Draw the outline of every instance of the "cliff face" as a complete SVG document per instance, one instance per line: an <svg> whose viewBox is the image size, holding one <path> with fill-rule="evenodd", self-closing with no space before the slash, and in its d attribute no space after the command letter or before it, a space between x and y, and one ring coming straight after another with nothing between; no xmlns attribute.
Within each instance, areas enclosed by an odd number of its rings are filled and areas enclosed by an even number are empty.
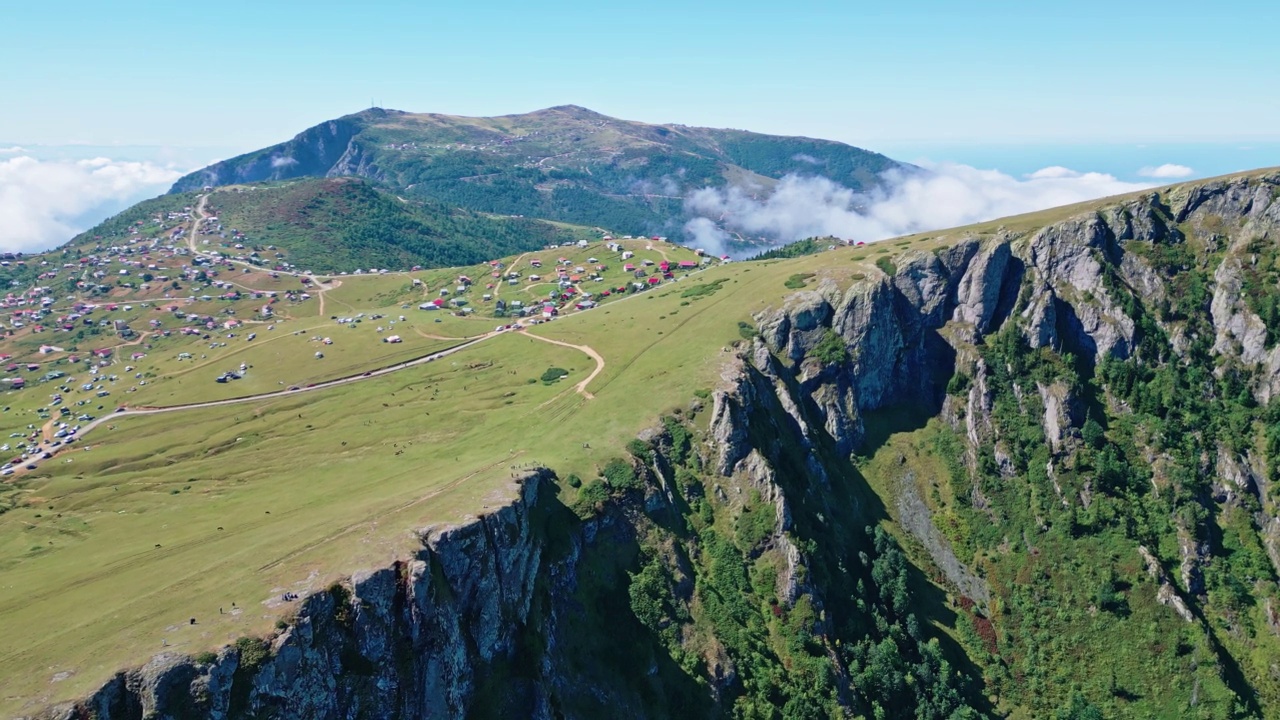
<svg viewBox="0 0 1280 720"><path fill-rule="evenodd" d="M548 478L536 473L523 480L514 502L493 514L458 527L424 532L422 551L402 564L353 577L348 585L340 585L305 599L295 622L266 645L251 640L223 650L211 664L175 655L160 655L143 668L118 675L80 707L63 712L63 717L132 718L136 717L181 718L275 717L284 718L392 717L458 717L472 705L483 668L512 655L529 611L542 550L531 515Z"/></svg>
<svg viewBox="0 0 1280 720"><path fill-rule="evenodd" d="M245 155L219 162L180 178L171 189L171 193L198 191L204 187L308 177L328 177L350 175L377 177L377 169L367 160L365 150L355 139L365 125L364 117L376 111L368 111L359 115L349 116L326 122L308 129L286 142Z"/></svg>
<svg viewBox="0 0 1280 720"><path fill-rule="evenodd" d="M548 472L526 478L510 507L457 528L426 533L418 555L308 599L295 622L265 646L242 642L206 664L168 655L119 676L65 718L213 718L718 716L786 706L791 715L905 713L922 717L974 717L1018 711L1038 717L1092 700L1123 715L1198 712L1208 716L1263 715L1280 700L1272 667L1249 658L1266 655L1280 633L1274 602L1280 570L1280 508L1273 494L1280 440L1272 399L1280 389L1280 331L1255 293L1278 254L1280 176L1266 175L1148 196L1027 233L1001 232L931 251L893 255L893 273L864 276L845 289L826 281L757 316L758 337L741 345L714 392L704 435L686 418L665 418L628 461L633 481L593 481L570 510L558 501ZM885 452L887 411L911 407L920 421L897 429L910 441ZM1090 642L1105 648L1111 685L1078 652ZM893 516L907 548L873 526ZM1150 691L1170 675L1185 679L1176 690Z"/></svg>

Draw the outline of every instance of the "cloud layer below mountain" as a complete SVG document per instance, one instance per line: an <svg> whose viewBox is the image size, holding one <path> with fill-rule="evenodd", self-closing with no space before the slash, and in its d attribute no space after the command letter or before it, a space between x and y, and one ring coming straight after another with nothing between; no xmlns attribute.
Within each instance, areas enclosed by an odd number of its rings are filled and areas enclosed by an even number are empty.
<svg viewBox="0 0 1280 720"><path fill-rule="evenodd" d="M181 174L178 170L148 162L118 161L103 157L78 160L41 160L24 153L23 148L7 148L5 154L14 156L0 159L0 250L30 252L45 250L57 246L104 218L144 198L164 192Z"/></svg>
<svg viewBox="0 0 1280 720"><path fill-rule="evenodd" d="M1157 166L1141 168L1138 172L1138 176L1159 179L1176 179L1190 177L1195 171L1190 167L1183 165L1168 163Z"/></svg>
<svg viewBox="0 0 1280 720"><path fill-rule="evenodd" d="M1126 182L1108 174L1077 171L1058 166L1047 167L1021 178L992 170L983 170L959 164L940 164L917 171L888 173L884 188L862 195L824 178L789 176L782 179L771 194L755 194L739 188L697 190L686 197L685 207L694 217L684 226L698 245L712 252L722 252L733 235L764 239L780 244L808 237L833 236L843 239L868 242L896 236L968 224L1148 188L1151 184Z"/></svg>

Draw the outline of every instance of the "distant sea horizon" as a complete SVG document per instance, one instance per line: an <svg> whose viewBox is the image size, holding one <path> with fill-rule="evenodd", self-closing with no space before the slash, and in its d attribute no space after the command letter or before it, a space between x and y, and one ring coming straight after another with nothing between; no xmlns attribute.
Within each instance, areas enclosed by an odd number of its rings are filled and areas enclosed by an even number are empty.
<svg viewBox="0 0 1280 720"><path fill-rule="evenodd" d="M867 147L902 162L918 164L957 163L985 170L997 170L1020 179L1045 167L1060 166L1077 171L1106 173L1125 181L1164 184L1280 165L1280 140L1263 141L1084 143L997 143L922 141L896 141ZM1143 170L1166 165L1182 165L1192 172L1183 176L1152 177L1139 174Z"/></svg>
<svg viewBox="0 0 1280 720"><path fill-rule="evenodd" d="M996 170L1020 179L1046 167L1061 166L1080 172L1106 173L1125 181L1167 182L1208 177L1280 165L1280 140L1193 142L998 142L921 140L850 143L903 162L926 165L937 164L961 164L984 170ZM68 145L26 145L21 153L43 160L76 160L104 157L119 161L149 162L186 172L257 149L222 146ZM1151 177L1140 174L1143 169L1155 168L1167 164L1188 167L1192 172L1181 177ZM21 146L0 141L0 148Z"/></svg>

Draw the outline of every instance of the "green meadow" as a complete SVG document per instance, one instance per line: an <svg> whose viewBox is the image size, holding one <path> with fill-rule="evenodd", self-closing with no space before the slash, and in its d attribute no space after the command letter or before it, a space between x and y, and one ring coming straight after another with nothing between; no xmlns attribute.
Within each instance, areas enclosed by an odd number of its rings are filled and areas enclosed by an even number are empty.
<svg viewBox="0 0 1280 720"><path fill-rule="evenodd" d="M293 610L281 593L307 593L362 568L377 567L416 548L418 529L480 514L509 498L513 473L533 465L590 478L635 435L672 411L708 397L752 313L784 301L799 275L807 288L828 277L842 287L877 270L869 248L843 248L794 259L714 265L639 293L611 296L599 307L528 328L500 333L439 361L340 386L285 397L110 420L32 473L10 480L0 492L0 559L0 677L13 678L0 701L0 712L11 714L88 693L118 668L141 663L165 649L198 654L247 634L266 632ZM151 335L143 359L120 355L100 372L119 375L107 398L76 391L66 395L75 413L110 414L118 405L162 407L262 393L354 375L438 351L513 321L493 317L496 300L538 302L546 293L529 275L552 276L561 256L575 269L593 257L606 266L603 282L578 285L589 292L630 282L619 256L597 242L586 248L559 248L503 259L504 269L523 273L516 286L491 276L491 266L373 275L319 276L329 289L299 303L277 302L275 316L200 337ZM41 420L51 386L47 383L5 393L4 427L18 430ZM464 295L472 316L417 309L466 274L474 281ZM620 241L642 261L693 259L693 252L670 244ZM129 322L140 329L154 316L168 329L182 326L162 303L132 309ZM536 339L534 335L595 350L605 365L581 395L574 387L597 368L586 352ZM246 320L262 302L246 300L200 310L206 314L231 307ZM245 379L217 384L216 376L246 364ZM539 379L550 368L563 368L569 375L548 385ZM365 313L356 327L333 320ZM399 334L403 343L381 342L389 334Z"/></svg>

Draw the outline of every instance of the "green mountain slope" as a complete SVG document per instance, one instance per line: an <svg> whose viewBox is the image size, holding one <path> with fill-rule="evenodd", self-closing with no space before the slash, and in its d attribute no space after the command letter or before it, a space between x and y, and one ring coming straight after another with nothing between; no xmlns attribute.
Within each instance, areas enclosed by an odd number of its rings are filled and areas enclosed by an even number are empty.
<svg viewBox="0 0 1280 720"><path fill-rule="evenodd" d="M0 564L15 580L0 595L0 671L35 666L4 706L22 714L78 693L87 700L55 717L133 718L143 711L178 717L562 717L1271 718L1280 710L1280 352L1280 171L1266 169L875 244L710 267L520 331L491 331L494 319L417 310L412 304L488 267L342 279L327 301L383 317L409 339L480 338L447 358L364 379L353 365L354 382L157 415L119 415L87 437L95 449L66 455L4 486ZM392 362L369 325L335 326L311 299L280 306L276 330L214 350L205 339L161 338L137 366L151 383L134 398L191 397L196 358L173 360L178 350L217 353L217 370L242 358L251 369L293 362L299 370L365 351L369 368ZM598 242L565 257L570 268L590 255L615 272L622 257ZM23 428L33 395L10 391L8 423ZM629 240L635 263L687 250ZM545 294L526 274L493 292ZM163 578L136 598L123 590Z"/></svg>
<svg viewBox="0 0 1280 720"><path fill-rule="evenodd" d="M289 141L200 169L174 183L173 193L198 190L205 186L295 178L357 175L376 179L402 194L428 198L477 211L545 218L587 225L600 225L633 234L679 235L683 221L683 196L695 188L733 184L768 189L774 181L788 174L823 176L859 191L877 186L879 173L904 166L881 155L831 141L672 125L651 125L608 117L579 107L563 106L521 115L475 118L371 109L312 127Z"/></svg>
<svg viewBox="0 0 1280 720"><path fill-rule="evenodd" d="M293 265L322 272L360 268L389 268L461 266L554 244L573 242L588 235L538 220L488 216L416 199L410 201L377 189L360 178L300 179L277 185L249 186L239 190L212 194L209 211L217 214L223 227L243 232L254 246L272 245L284 252L285 259Z"/></svg>
<svg viewBox="0 0 1280 720"><path fill-rule="evenodd" d="M310 178L223 188L210 194L205 214L218 218L217 228L206 228L202 248L230 255L255 255L259 264L270 267L283 261L297 267L318 272L352 271L356 269L460 266L525 251L599 236L599 232L520 217L496 217L449 207L430 200L401 198L359 177L343 178ZM68 246L88 250L128 240L159 238L182 222L185 214L163 223L156 220L191 209L198 201L198 193L181 193L148 200L77 236Z"/></svg>

